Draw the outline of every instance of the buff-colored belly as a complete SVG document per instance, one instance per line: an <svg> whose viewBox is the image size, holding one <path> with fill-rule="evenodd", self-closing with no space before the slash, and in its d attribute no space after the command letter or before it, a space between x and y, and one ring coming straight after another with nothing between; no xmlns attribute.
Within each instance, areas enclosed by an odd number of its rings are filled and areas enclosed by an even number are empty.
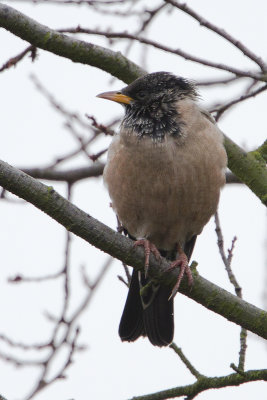
<svg viewBox="0 0 267 400"><path fill-rule="evenodd" d="M189 152L190 139L187 144L178 146L170 139L161 144L155 144L150 139L135 141L129 143L121 138L116 138L110 149L109 160L104 172L104 179L107 184L113 207L120 221L130 234L136 238L146 238L153 242L158 248L166 250L173 249L177 241L183 246L192 236L201 232L204 226L215 212L218 204L220 188L224 182L224 176L221 163L216 163L216 158L222 155L224 151L221 144L211 140L208 150L205 136L191 144Z"/></svg>

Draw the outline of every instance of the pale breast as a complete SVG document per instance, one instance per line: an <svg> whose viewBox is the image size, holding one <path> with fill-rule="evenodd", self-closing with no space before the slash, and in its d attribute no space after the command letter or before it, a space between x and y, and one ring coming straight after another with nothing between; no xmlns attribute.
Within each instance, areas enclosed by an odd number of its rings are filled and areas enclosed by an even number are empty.
<svg viewBox="0 0 267 400"><path fill-rule="evenodd" d="M215 212L218 204L220 188L224 183L224 169L226 165L226 157L220 133L216 127L198 111L196 117L189 120L185 127L187 133L183 143L172 137L168 137L161 143L155 143L149 138L138 139L133 136L122 133L114 138L109 150L108 162L104 172L104 179L107 185L114 209L123 225L131 235L137 238L146 238L150 240L160 249L171 250L178 241L182 245L195 234L199 234L210 218Z"/></svg>

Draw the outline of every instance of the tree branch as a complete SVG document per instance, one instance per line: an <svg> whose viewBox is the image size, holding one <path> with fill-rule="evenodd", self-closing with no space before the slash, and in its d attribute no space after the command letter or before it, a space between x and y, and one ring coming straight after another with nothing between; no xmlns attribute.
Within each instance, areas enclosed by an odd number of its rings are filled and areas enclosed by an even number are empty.
<svg viewBox="0 0 267 400"><path fill-rule="evenodd" d="M138 77L145 74L145 71L122 55L120 52L115 52L97 45L78 40L73 39L63 34L49 28L39 23L20 12L4 4L0 4L0 25L22 39L27 41L37 47L79 63L87 64L101 69L105 71L127 83L129 83Z"/></svg>
<svg viewBox="0 0 267 400"><path fill-rule="evenodd" d="M267 205L267 172L265 162L266 152L265 148L267 143L262 145L258 150L248 153L247 153L229 138L225 136L224 146L225 145L228 157L228 166L234 174L226 174L227 183L240 183L240 181L247 185L259 198L263 204ZM49 168L26 168L22 170L35 178L44 179L59 181L66 181L70 183L83 179L94 176L96 177L102 174L104 167L104 163L97 163L97 164L72 170L65 170L60 171Z"/></svg>
<svg viewBox="0 0 267 400"><path fill-rule="evenodd" d="M228 166L234 174L252 190L267 207L267 174L266 163L260 152L255 152L247 153L224 134L224 144L227 152L228 160Z"/></svg>
<svg viewBox="0 0 267 400"><path fill-rule="evenodd" d="M103 163L98 162L92 165L86 167L82 167L74 169L72 168L68 170L57 170L50 168L23 168L22 171L31 176L35 178L40 179L58 181L64 181L70 183L70 184L78 181L82 179L93 177L97 177L102 175L104 167Z"/></svg>
<svg viewBox="0 0 267 400"><path fill-rule="evenodd" d="M208 67L214 68L228 72L234 74L239 77L249 77L255 80L266 81L266 77L265 74L257 73L259 72L244 71L228 65L207 60L203 58L192 55L180 49L175 49L167 46L158 42L142 37L138 35L130 34L126 32L119 32L101 31L97 29L89 29L78 26L75 28L71 28L59 29L58 32L79 33L85 33L93 35L97 35L112 39L112 38L123 39L128 39L132 41L136 41L143 44L150 46L169 53L177 55L189 61L198 63L204 65Z"/></svg>
<svg viewBox="0 0 267 400"><path fill-rule="evenodd" d="M164 400L184 396L188 399L192 399L198 394L206 390L211 389L215 389L231 386L239 386L239 385L247 382L263 380L263 381L267 381L267 369L263 370L252 370L244 372L245 373L241 375L237 373L219 377L209 377L201 376L194 384L169 389L151 394L140 396L136 396L130 400Z"/></svg>
<svg viewBox="0 0 267 400"><path fill-rule="evenodd" d="M267 90L267 85L265 84L259 88L247 94L242 95L237 97L237 98L218 106L210 110L208 110L212 113L216 113L216 115L214 117L217 122L221 116L223 113L233 106L233 105L238 104L246 100L256 96L261 93Z"/></svg>
<svg viewBox="0 0 267 400"><path fill-rule="evenodd" d="M80 180L94 177L98 177L102 175L104 170L105 164L101 162L97 162L89 166L60 170L50 167L46 167L42 168L38 167L28 168L18 168L27 174L37 179L41 179L51 181L57 181L66 182L72 184ZM226 172L226 184L243 184L232 172Z"/></svg>
<svg viewBox="0 0 267 400"><path fill-rule="evenodd" d="M0 69L0 72L5 71L3 70L8 69L13 66L16 66L18 62L22 60L28 53L32 53L31 54L30 56L33 62L36 58L36 49L34 46L30 45L23 51L14 57L10 58Z"/></svg>
<svg viewBox="0 0 267 400"><path fill-rule="evenodd" d="M171 343L169 347L172 348L179 357L184 364L195 378L199 379L205 375L202 374L197 370L196 369L185 355L182 350L183 349L179 348L174 342L172 343Z"/></svg>
<svg viewBox="0 0 267 400"><path fill-rule="evenodd" d="M224 30L213 24L200 15L191 8L184 3L178 3L172 0L163 0L167 3L170 4L186 13L199 22L199 24L216 33L232 44L238 49L246 56L253 61L260 67L263 72L267 70L267 66L263 60L245 46L238 40L232 36Z"/></svg>
<svg viewBox="0 0 267 400"><path fill-rule="evenodd" d="M14 168L3 161L0 161L0 184L6 189L34 205L57 221L69 231L84 239L89 243L103 251L131 266L138 269L142 269L144 264L144 254L142 248L134 249L131 240L114 231L84 212L61 196L51 187L49 187L37 181L21 171ZM184 294L208 308L235 323L266 339L267 339L267 313L260 309L240 299L201 277L194 270L194 283L193 287L190 291L186 281L182 283L180 291ZM169 265L167 261L157 262L152 254L150 261L150 273L151 277L166 285L174 285L177 279L177 270L167 274L165 272Z"/></svg>

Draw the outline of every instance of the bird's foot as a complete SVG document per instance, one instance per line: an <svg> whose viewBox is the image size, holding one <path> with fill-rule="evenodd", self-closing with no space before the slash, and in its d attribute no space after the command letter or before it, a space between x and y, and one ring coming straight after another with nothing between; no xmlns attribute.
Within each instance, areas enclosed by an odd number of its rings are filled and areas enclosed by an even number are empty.
<svg viewBox="0 0 267 400"><path fill-rule="evenodd" d="M171 294L169 298L170 299L174 297L178 291L183 277L185 275L187 276L188 284L191 287L193 283L193 278L190 267L189 267L188 263L188 259L185 253L181 252L178 258L178 259L171 263L170 267L165 271L169 271L168 272L180 267L180 269L177 281L175 285L172 290Z"/></svg>
<svg viewBox="0 0 267 400"><path fill-rule="evenodd" d="M160 261L161 257L160 253L154 244L148 240L144 239L141 239L136 241L135 240L134 247L141 246L145 247L144 248L145 256L145 267L144 265L145 273L145 277L147 277L149 265L149 259L150 253L153 253L156 259Z"/></svg>

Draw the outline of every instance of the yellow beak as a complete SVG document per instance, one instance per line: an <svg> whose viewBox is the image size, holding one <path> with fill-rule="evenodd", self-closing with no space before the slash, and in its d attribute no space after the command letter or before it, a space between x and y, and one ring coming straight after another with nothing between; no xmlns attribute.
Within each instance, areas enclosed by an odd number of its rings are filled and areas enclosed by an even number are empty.
<svg viewBox="0 0 267 400"><path fill-rule="evenodd" d="M113 91L108 91L110 92L106 92L98 94L96 97L111 100L119 103L130 104L132 98L119 92Z"/></svg>

